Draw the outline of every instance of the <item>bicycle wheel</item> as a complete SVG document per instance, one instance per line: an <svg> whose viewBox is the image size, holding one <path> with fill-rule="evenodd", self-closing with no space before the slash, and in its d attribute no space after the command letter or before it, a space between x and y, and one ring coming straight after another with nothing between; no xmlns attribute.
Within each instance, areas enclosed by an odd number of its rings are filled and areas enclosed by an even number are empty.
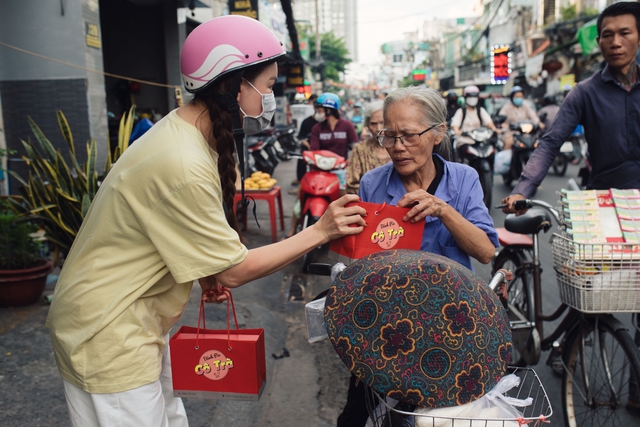
<svg viewBox="0 0 640 427"><path fill-rule="evenodd" d="M518 253L504 248L496 258L493 267L493 274L500 269L505 269L513 273L513 279L508 285L508 313L512 326L512 341L513 345L511 365L522 367L537 363L540 353L540 342L537 330L531 327L527 328L518 328L516 325L529 321L534 322L534 305L532 276L531 271L525 268L521 257Z"/></svg>
<svg viewBox="0 0 640 427"><path fill-rule="evenodd" d="M582 320L578 326L569 334L563 357L565 365L562 384L562 397L565 410L565 422L568 427L603 426L625 426L640 425L640 416L632 414L626 407L629 399L629 379L634 378L637 385L640 368L640 361L636 347L631 337L625 329L614 330L605 322L596 317Z"/></svg>

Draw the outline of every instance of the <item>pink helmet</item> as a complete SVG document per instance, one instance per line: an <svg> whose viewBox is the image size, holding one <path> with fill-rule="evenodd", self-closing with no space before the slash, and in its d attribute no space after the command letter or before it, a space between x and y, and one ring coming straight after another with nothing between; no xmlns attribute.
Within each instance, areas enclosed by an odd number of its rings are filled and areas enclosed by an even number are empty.
<svg viewBox="0 0 640 427"><path fill-rule="evenodd" d="M181 54L180 61L182 78L187 92L198 92L221 76L240 69L274 59L285 54L284 46L265 25L255 19L237 15L229 15L216 18L203 23L194 29L186 39Z"/></svg>
<svg viewBox="0 0 640 427"><path fill-rule="evenodd" d="M480 91L478 87L474 85L472 85L464 88L463 92L463 96L471 95L478 96L478 95Z"/></svg>

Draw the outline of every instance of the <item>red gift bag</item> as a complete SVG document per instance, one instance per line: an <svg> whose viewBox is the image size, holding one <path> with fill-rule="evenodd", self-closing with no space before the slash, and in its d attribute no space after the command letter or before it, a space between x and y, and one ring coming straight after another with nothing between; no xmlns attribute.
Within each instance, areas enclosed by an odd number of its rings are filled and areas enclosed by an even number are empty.
<svg viewBox="0 0 640 427"><path fill-rule="evenodd" d="M398 249L405 249L420 250L425 224L423 220L416 223L406 222L401 219L411 209L392 206L385 203L379 204L364 202L357 202L346 206L357 205L363 207L368 212L365 220L367 224L362 233L342 237L331 242L328 255L330 259L349 265L352 261L373 253L385 250Z"/></svg>
<svg viewBox="0 0 640 427"><path fill-rule="evenodd" d="M170 351L174 396L207 399L258 401L266 385L266 368L264 334L264 329L239 329L232 297L228 291L227 314L227 330L206 330L204 315L204 302L201 302L198 327L182 326L170 340ZM236 329L230 329L230 306L233 311ZM202 319L202 328L200 328L200 319Z"/></svg>

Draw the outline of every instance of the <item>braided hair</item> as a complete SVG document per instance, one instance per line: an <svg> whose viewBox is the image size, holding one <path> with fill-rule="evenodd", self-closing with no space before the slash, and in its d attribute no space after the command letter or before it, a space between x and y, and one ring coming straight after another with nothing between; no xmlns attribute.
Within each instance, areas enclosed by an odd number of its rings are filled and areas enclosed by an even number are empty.
<svg viewBox="0 0 640 427"><path fill-rule="evenodd" d="M211 133L206 138L211 148L218 153L218 172L220 179L225 217L229 225L240 235L239 225L234 210L234 200L236 192L236 182L237 178L235 153L235 141L233 137L233 127L231 115L227 109L226 105L222 105L219 100L221 95L231 92L234 74L231 75L212 84L203 91L195 93L193 102L197 104L203 104L207 113L212 124ZM246 69L243 76L246 81L253 81L269 65L275 61L270 61Z"/></svg>

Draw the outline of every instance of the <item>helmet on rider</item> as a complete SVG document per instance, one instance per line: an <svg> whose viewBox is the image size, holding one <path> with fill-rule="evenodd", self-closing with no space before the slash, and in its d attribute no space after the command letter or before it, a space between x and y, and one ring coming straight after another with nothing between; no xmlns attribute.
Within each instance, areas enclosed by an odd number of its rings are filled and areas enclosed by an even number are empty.
<svg viewBox="0 0 640 427"><path fill-rule="evenodd" d="M450 104L457 104L458 96L454 91L448 91L446 95L447 103Z"/></svg>
<svg viewBox="0 0 640 427"><path fill-rule="evenodd" d="M510 99L513 100L514 95L517 93L522 93L524 96L524 89L520 86L514 86L510 92Z"/></svg>
<svg viewBox="0 0 640 427"><path fill-rule="evenodd" d="M478 97L480 92L479 88L474 85L464 87L463 94L466 97L470 96L473 97Z"/></svg>
<svg viewBox="0 0 640 427"><path fill-rule="evenodd" d="M228 15L212 19L201 24L192 31L186 39L181 52L180 63L182 78L186 90L192 93L199 92L221 77L247 68L253 65L271 61L287 53L282 44L268 28L258 20L238 15Z"/></svg>
<svg viewBox="0 0 640 427"><path fill-rule="evenodd" d="M321 94L318 99L318 103L321 107L334 109L335 110L339 110L341 105L339 97L333 93L328 92Z"/></svg>

